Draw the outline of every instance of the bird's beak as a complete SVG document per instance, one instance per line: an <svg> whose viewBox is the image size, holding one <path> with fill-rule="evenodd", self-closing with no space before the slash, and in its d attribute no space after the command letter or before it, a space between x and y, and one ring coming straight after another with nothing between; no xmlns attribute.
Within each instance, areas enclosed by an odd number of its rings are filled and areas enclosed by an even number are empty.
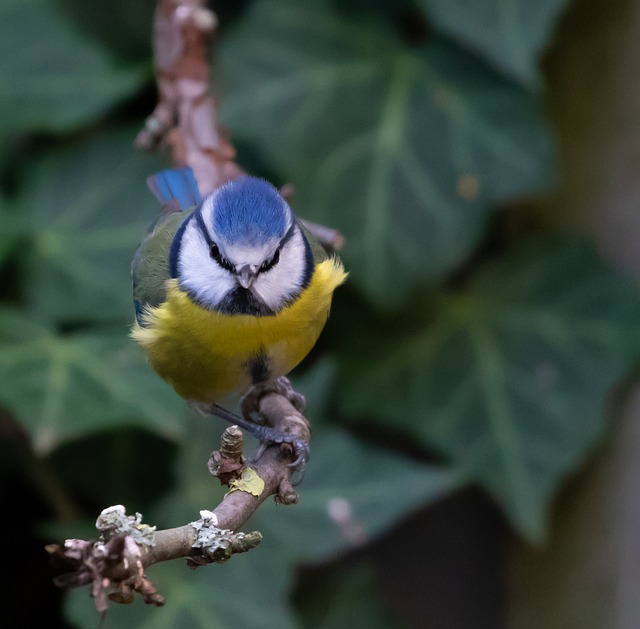
<svg viewBox="0 0 640 629"><path fill-rule="evenodd" d="M245 265L236 271L237 280L241 286L245 289L249 288L253 282L257 274L257 267L254 265Z"/></svg>

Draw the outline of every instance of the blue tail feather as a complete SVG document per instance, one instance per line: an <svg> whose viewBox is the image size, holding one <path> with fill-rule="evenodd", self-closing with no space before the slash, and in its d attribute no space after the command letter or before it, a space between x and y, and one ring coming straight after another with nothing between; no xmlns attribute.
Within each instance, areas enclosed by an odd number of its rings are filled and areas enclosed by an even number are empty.
<svg viewBox="0 0 640 629"><path fill-rule="evenodd" d="M199 204L202 200L193 171L189 166L177 169L166 169L147 178L147 185L156 198L163 204L169 203L175 200L183 211Z"/></svg>

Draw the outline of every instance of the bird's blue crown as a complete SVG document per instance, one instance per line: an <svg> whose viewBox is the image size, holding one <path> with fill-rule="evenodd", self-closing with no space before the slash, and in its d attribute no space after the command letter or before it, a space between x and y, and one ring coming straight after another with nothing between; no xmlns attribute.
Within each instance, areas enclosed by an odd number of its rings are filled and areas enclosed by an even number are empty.
<svg viewBox="0 0 640 629"><path fill-rule="evenodd" d="M271 240L283 238L290 222L290 209L275 187L265 180L247 176L242 176L222 186L217 192L215 198L215 209L213 217L213 226L217 234L230 244L244 244L255 246L263 244Z"/></svg>

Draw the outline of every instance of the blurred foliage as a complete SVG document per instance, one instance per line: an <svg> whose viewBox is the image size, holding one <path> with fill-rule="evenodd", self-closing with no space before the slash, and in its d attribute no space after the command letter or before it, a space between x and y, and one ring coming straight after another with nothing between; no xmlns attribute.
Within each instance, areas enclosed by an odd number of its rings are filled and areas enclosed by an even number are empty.
<svg viewBox="0 0 640 629"><path fill-rule="evenodd" d="M301 490L302 504L285 509L266 504L248 526L266 534L261 548L224 566L189 572L180 564L153 567L152 578L169 601L163 611L136 605L111 610L104 627L345 627L372 617L367 626L397 626L366 566L346 571L334 588L294 609L290 600L297 565L329 560L388 531L407 514L466 483L480 482L498 502L515 528L529 539L543 539L553 496L564 479L583 461L604 430L609 396L639 358L640 295L632 284L600 260L587 240L546 231L532 223L525 209L554 185L553 135L543 115L538 62L565 2L524 0L510 3L426 0L335 3L327 0L255 0L239 3L219 2L225 21L217 59L223 119L238 144L244 168L296 186L295 209L303 216L341 229L348 240L343 256L352 276L339 292L327 333L297 383L310 399L309 417L314 421L313 457ZM114 499L144 502L145 520L161 526L181 525L221 498L205 470L222 426L188 416L183 403L147 367L127 336L132 314L128 266L142 231L157 209L144 181L163 161L136 153L130 143L152 106L149 38L153 1L100 3L90 13L80 0L9 0L0 7L0 142L3 168L0 192L0 404L24 429L60 491L87 508L87 518ZM82 628L98 622L86 591L69 596L67 618ZM347 525L330 518L329 506L348 507ZM356 425L359 438L334 427L337 422ZM145 478L160 468L162 484Z"/></svg>
<svg viewBox="0 0 640 629"><path fill-rule="evenodd" d="M340 404L346 411L384 423L392 422L429 444L438 445L459 467L485 485L524 533L537 540L544 534L551 499L560 480L572 469L601 434L608 391L628 372L640 350L640 305L630 281L607 269L584 242L564 239L528 243L478 272L468 287L441 300L434 317L422 330L398 341L381 356L364 340L356 351L347 352L342 370Z"/></svg>
<svg viewBox="0 0 640 629"><path fill-rule="evenodd" d="M145 184L147 174L163 166L161 161L131 151L131 139L136 131L133 126L121 131L113 129L99 134L93 134L86 140L55 151L47 151L24 177L25 194L20 198L21 206L30 208L32 235L24 261L26 277L25 290L32 311L49 320L70 322L126 320L131 306L129 269L131 251L137 247L140 237L149 222L149 213L140 211L148 202L148 191Z"/></svg>
<svg viewBox="0 0 640 629"><path fill-rule="evenodd" d="M221 45L220 64L224 97L222 115L235 136L256 140L267 162L298 187L297 205L303 212L326 224L339 226L350 239L344 257L353 274L352 281L383 307L396 306L415 285L440 278L467 257L484 233L491 204L541 187L549 175L552 162L548 132L540 116L538 99L492 71L479 60L435 36L424 45L409 47L390 29L372 18L349 18L329 12L323 2L304 3L278 0L255 3L232 35Z"/></svg>
<svg viewBox="0 0 640 629"><path fill-rule="evenodd" d="M538 59L544 48L550 41L556 19L566 4L565 0L515 0L511 2L503 2L499 0L485 0L478 2L467 0L416 0L436 27L452 37L463 47L477 52L498 70L532 87L540 83Z"/></svg>
<svg viewBox="0 0 640 629"><path fill-rule="evenodd" d="M0 310L0 393L5 404L20 417L31 436L34 448L42 453L50 451L61 442L120 424L135 424L148 426L164 435L179 434L179 402L147 369L140 355L127 339L127 327L121 326L109 331L97 328L89 332L78 332L61 335L28 319L17 310Z"/></svg>
<svg viewBox="0 0 640 629"><path fill-rule="evenodd" d="M76 31L56 9L55 3L48 0L5 0L0 8L1 39L0 48L0 146L6 141L7 136L23 131L64 131L92 121L132 93L148 75L148 71L138 65L118 67L105 50Z"/></svg>

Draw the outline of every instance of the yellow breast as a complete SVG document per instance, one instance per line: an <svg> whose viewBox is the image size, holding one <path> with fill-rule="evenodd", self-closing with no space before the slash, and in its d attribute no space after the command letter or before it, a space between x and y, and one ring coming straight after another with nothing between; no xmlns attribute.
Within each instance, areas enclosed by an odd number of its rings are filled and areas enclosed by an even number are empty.
<svg viewBox="0 0 640 629"><path fill-rule="evenodd" d="M287 373L297 365L313 347L327 319L334 289L345 280L346 275L339 259L328 259L316 266L310 283L297 300L273 316L229 315L197 306L180 288L177 279L167 280L167 300L158 307L147 309L144 314L145 328L135 324L131 335L146 349L151 366L185 399L213 403L230 392L245 389L252 383L251 366L259 355L267 360L270 376L274 378Z"/></svg>

